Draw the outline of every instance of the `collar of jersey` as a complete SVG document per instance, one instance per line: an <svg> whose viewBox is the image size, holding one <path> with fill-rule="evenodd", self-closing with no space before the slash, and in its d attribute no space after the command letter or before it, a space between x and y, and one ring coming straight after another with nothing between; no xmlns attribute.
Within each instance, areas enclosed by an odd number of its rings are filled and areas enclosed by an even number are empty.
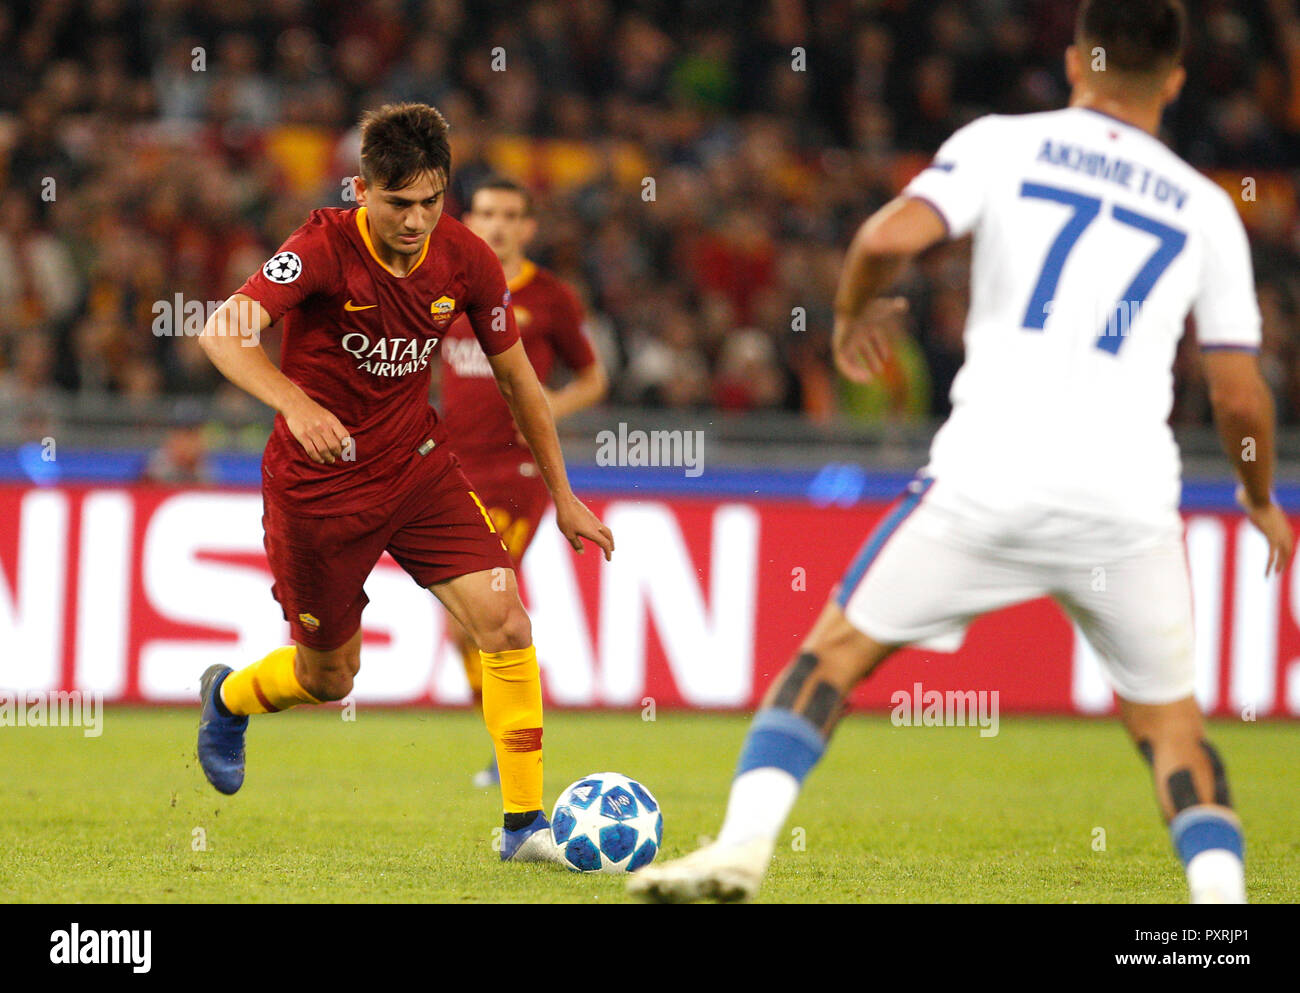
<svg viewBox="0 0 1300 993"><path fill-rule="evenodd" d="M507 290L513 294L531 282L535 276L537 271L537 266L526 258L523 259L520 271L517 276L507 282Z"/></svg>
<svg viewBox="0 0 1300 993"><path fill-rule="evenodd" d="M1081 106L1078 108L1103 117L1113 122L1127 127L1149 137L1153 137L1149 132L1133 123L1108 112L1089 106Z"/></svg>
<svg viewBox="0 0 1300 993"><path fill-rule="evenodd" d="M402 275L394 271L380 259L375 250L365 221L366 213L366 207L361 207L357 212L356 217L359 233L370 255L383 269L396 278L407 278L418 269L424 260L428 252L431 235L427 237L416 262L406 274Z"/></svg>

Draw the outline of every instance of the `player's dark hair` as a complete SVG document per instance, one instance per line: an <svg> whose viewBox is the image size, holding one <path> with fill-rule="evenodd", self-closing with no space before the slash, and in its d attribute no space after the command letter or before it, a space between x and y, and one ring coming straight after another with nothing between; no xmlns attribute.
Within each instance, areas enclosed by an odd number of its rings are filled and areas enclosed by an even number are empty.
<svg viewBox="0 0 1300 993"><path fill-rule="evenodd" d="M444 180L449 179L451 158L447 122L438 110L428 105L416 103L385 104L376 110L367 111L361 118L361 174L368 184L375 184L391 190L405 188L425 173L440 172Z"/></svg>
<svg viewBox="0 0 1300 993"><path fill-rule="evenodd" d="M513 180L503 176L490 176L475 187L470 199L471 209L473 204L473 197L480 191L489 190L506 191L520 195L524 202L524 216L530 216L533 212L533 200L531 192L523 185Z"/></svg>
<svg viewBox="0 0 1300 993"><path fill-rule="evenodd" d="M1181 0L1082 0L1076 24L1076 42L1082 47L1104 49L1107 67L1130 73L1148 74L1169 68L1180 60L1185 41L1186 14Z"/></svg>

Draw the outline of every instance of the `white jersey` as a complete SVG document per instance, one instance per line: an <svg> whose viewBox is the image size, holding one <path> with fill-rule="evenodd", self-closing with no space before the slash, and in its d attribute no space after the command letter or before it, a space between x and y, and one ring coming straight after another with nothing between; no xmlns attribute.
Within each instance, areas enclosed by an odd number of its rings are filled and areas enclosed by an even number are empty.
<svg viewBox="0 0 1300 993"><path fill-rule="evenodd" d="M1172 363L1190 311L1201 348L1258 349L1261 328L1247 239L1231 197L1152 136L1113 117L1082 107L1043 113L982 118L957 131L903 193L930 203L946 221L952 238L974 233L970 308L964 333L965 361L951 388L952 414L935 437L926 474L940 482L932 496L994 510L1030 504L1139 524L1170 524L1180 499L1180 458L1168 421L1173 399Z"/></svg>

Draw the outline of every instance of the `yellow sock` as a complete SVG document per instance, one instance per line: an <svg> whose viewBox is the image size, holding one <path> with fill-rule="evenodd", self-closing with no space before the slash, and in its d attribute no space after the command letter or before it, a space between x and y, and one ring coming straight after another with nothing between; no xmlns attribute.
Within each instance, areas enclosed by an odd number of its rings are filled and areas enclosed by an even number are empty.
<svg viewBox="0 0 1300 993"><path fill-rule="evenodd" d="M484 719L494 742L500 776L504 809L508 813L542 809L542 704L538 663L534 646L523 649L492 653L481 652L483 680L482 695Z"/></svg>
<svg viewBox="0 0 1300 993"><path fill-rule="evenodd" d="M290 645L275 650L256 663L228 675L221 686L221 699L230 712L237 715L273 713L304 703L321 703L303 689L294 672L297 647Z"/></svg>
<svg viewBox="0 0 1300 993"><path fill-rule="evenodd" d="M466 676L475 703L481 710L482 702L483 671L480 651L466 638L465 642L461 645L462 659Z"/></svg>

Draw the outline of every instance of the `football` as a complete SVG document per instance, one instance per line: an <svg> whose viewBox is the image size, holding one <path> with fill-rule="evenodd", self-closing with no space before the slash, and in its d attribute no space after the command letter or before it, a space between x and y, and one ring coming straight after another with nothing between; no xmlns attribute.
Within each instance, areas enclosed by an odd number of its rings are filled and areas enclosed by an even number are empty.
<svg viewBox="0 0 1300 993"><path fill-rule="evenodd" d="M593 774L574 782L560 794L552 813L552 831L565 863L573 872L632 873L653 861L662 842L663 818L657 801L645 787L622 774L607 772Z"/></svg>

